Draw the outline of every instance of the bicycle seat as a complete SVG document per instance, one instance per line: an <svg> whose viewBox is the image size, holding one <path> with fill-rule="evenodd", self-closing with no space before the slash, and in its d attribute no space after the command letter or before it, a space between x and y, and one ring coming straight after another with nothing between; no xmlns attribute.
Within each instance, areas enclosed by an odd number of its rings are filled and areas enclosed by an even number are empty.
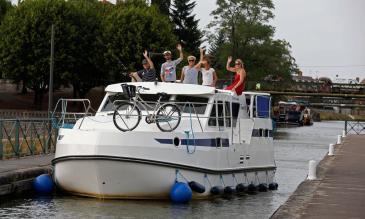
<svg viewBox="0 0 365 219"><path fill-rule="evenodd" d="M161 92L157 93L158 96L162 98L164 98L168 96L168 94L164 92Z"/></svg>

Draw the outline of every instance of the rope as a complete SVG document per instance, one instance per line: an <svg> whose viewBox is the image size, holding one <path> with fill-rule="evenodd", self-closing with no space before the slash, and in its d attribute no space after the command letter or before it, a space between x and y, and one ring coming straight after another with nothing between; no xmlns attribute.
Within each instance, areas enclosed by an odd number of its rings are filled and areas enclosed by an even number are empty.
<svg viewBox="0 0 365 219"><path fill-rule="evenodd" d="M205 180L206 181L209 183L210 187L212 187L212 186L206 173L204 176L204 180L205 178L204 185L205 187Z"/></svg>
<svg viewBox="0 0 365 219"><path fill-rule="evenodd" d="M232 176L236 183L236 186L238 184L238 180L236 178L234 173L233 172Z"/></svg>
<svg viewBox="0 0 365 219"><path fill-rule="evenodd" d="M178 175L179 175L187 182L189 181L184 177L180 171L176 169L175 174L176 175L175 178L176 176L175 181L178 182Z"/></svg>
<svg viewBox="0 0 365 219"><path fill-rule="evenodd" d="M195 135L193 130L192 121L192 116L191 107L189 103L190 119L190 131L185 131L185 132L187 136L187 142L186 146L187 152L188 154L192 154L195 153L196 149L196 144ZM191 152L189 149L190 136L189 134L191 130L194 144L194 148Z"/></svg>
<svg viewBox="0 0 365 219"><path fill-rule="evenodd" d="M245 182L248 186L249 182L247 177L247 173L245 173L244 172Z"/></svg>
<svg viewBox="0 0 365 219"><path fill-rule="evenodd" d="M225 185L222 175L220 175L220 178L223 185L225 188Z"/></svg>
<svg viewBox="0 0 365 219"><path fill-rule="evenodd" d="M258 173L256 171L255 174L255 185L256 183L257 182L258 182L259 185L260 183L260 181L258 177ZM256 181L256 180L257 180L257 181Z"/></svg>

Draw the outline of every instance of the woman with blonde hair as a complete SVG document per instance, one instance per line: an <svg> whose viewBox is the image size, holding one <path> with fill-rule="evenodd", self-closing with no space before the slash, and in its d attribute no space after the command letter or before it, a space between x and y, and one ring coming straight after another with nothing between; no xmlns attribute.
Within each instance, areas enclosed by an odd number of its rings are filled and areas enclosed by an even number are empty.
<svg viewBox="0 0 365 219"><path fill-rule="evenodd" d="M235 62L235 67L230 67L230 63L232 62L232 58L233 57L229 56L227 61L226 68L228 71L236 73L235 74L235 75L233 83L226 88L226 90L230 90L234 92L238 95L241 95L245 87L246 77L246 72L243 65L244 64L242 60L240 59L236 59Z"/></svg>

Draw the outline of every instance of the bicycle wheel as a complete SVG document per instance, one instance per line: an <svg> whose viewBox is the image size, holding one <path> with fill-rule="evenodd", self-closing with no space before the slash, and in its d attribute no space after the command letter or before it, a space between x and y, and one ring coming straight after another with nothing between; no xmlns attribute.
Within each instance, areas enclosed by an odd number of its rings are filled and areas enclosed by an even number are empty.
<svg viewBox="0 0 365 219"><path fill-rule="evenodd" d="M113 114L113 121L116 127L120 130L124 132L127 131L131 131L137 127L141 119L141 114L140 110L135 104L128 102L120 102Z"/></svg>
<svg viewBox="0 0 365 219"><path fill-rule="evenodd" d="M177 105L173 104L163 104L158 110L156 116L156 124L159 129L164 132L170 132L176 129L180 123L181 119L181 112Z"/></svg>

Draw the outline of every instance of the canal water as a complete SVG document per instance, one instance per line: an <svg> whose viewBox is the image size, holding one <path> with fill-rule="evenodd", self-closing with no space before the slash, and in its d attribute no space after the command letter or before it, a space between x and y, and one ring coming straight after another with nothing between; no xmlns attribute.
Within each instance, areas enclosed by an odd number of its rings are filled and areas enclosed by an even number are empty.
<svg viewBox="0 0 365 219"><path fill-rule="evenodd" d="M275 154L277 167L276 179L280 188L276 191L272 191L250 195L235 196L228 198L219 198L212 200L206 200L194 201L188 204L173 204L167 201L137 201L115 200L101 200L90 198L85 198L73 196L59 195L52 197L46 197L24 196L12 198L0 199L0 218L200 218L269 218L272 213L282 204L286 201L296 188L306 177L308 170L308 160L314 160L319 161L324 157L328 150L328 145L335 142L338 134L341 134L344 127L344 122L317 122L312 127L279 128L276 134L275 145Z"/></svg>

